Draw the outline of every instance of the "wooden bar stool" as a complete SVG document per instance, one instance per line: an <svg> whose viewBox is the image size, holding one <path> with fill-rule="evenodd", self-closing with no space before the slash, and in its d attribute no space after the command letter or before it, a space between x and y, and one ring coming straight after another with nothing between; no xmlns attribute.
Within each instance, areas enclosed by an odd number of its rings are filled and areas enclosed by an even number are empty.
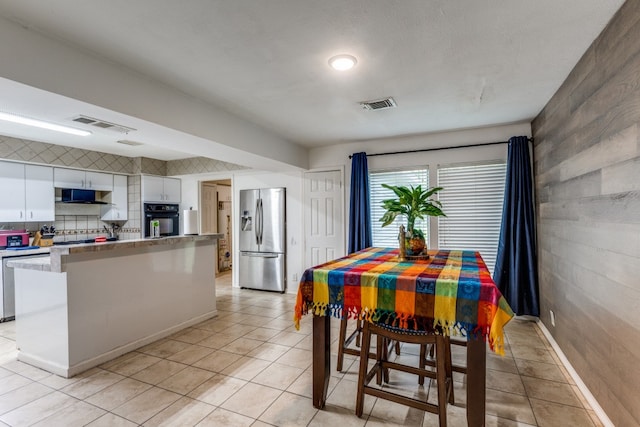
<svg viewBox="0 0 640 427"><path fill-rule="evenodd" d="M446 427L446 410L447 402L454 403L451 355L447 336L430 333L396 328L368 322L364 322L362 330L362 341L356 405L356 413L358 417L362 416L364 403L364 395L366 394L429 412L438 414L440 427ZM392 392L387 389L368 386L373 377L383 375L388 382L388 370L396 370L414 374L419 376L419 383L423 384L425 376L437 380L438 403L434 404ZM421 348L421 355L419 367L410 366L388 361L387 354L382 343L385 339L408 343L419 344ZM434 345L436 357L435 362L435 371L425 369L427 345ZM367 372L372 334L377 336L376 364Z"/></svg>
<svg viewBox="0 0 640 427"><path fill-rule="evenodd" d="M356 328L347 338L347 318L345 317L341 319L339 335L338 351L336 367L336 371L342 371L343 367L344 357L345 354L360 356L360 341L363 325L363 320L359 319L356 319ZM386 344L390 347L394 347L396 354L400 354L400 344L397 342L390 342ZM355 339L355 344L358 349L348 348ZM370 357L375 358L375 354L371 353Z"/></svg>
<svg viewBox="0 0 640 427"><path fill-rule="evenodd" d="M435 365L435 346L428 346L429 348L428 352L429 358L426 357L426 351L423 355L423 348L421 348L421 353L420 358L426 360L426 365L434 367ZM457 338L449 338L450 345L455 345L467 348L467 341L463 339ZM463 366L452 364L452 371L461 373L467 375L467 370L466 366Z"/></svg>

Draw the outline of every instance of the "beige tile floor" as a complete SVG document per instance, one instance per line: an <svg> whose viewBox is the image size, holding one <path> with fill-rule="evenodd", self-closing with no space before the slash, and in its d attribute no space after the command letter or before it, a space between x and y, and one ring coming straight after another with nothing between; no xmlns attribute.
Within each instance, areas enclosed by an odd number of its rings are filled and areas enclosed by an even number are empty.
<svg viewBox="0 0 640 427"><path fill-rule="evenodd" d="M166 426L362 426L403 425L427 427L437 425L437 416L367 396L364 416L358 419L354 414L357 367L354 358L347 358L345 372L335 372L335 358L326 410L317 411L311 404L311 317L306 315L298 332L291 324L294 296L230 288L230 274L218 279L217 301L219 313L217 317L158 341L70 379L65 379L16 361L14 322L0 324L0 426ZM488 354L486 422L490 426L597 426L601 425L536 325L530 322L514 320L507 327L507 347L505 357ZM455 374L456 404L448 407L449 426L465 426L465 377ZM389 387L404 388L405 392L432 398L434 394L432 386L419 387L414 377L393 376ZM409 361L417 352L415 348L404 346L400 357ZM454 347L454 361L464 362L464 349ZM338 321L332 324L332 338L337 337Z"/></svg>

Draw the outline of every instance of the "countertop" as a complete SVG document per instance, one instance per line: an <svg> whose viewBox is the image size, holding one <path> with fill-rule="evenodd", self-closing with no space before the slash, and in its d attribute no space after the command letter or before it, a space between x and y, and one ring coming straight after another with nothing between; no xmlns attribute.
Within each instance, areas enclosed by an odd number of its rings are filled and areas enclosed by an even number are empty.
<svg viewBox="0 0 640 427"><path fill-rule="evenodd" d="M49 254L51 247L41 247L37 249L21 250L0 250L0 258L15 257L32 255L45 254Z"/></svg>
<svg viewBox="0 0 640 427"><path fill-rule="evenodd" d="M217 234L177 236L173 236L158 238L135 239L109 242L91 243L48 247L31 250L18 251L2 251L2 257L8 256L3 252L10 252L10 256L31 255L50 252L50 257L32 258L19 258L15 260L9 261L7 265L11 267L54 272L63 272L63 257L68 255L75 254L105 252L105 254L120 250L134 248L144 248L158 246L178 245L191 242L214 240L222 238L223 234L219 233Z"/></svg>

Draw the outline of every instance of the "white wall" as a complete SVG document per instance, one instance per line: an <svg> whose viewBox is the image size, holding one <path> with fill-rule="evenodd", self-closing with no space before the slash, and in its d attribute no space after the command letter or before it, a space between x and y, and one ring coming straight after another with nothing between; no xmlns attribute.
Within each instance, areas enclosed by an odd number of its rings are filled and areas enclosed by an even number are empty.
<svg viewBox="0 0 640 427"><path fill-rule="evenodd" d="M182 204L181 209L198 208L198 194L199 182L208 180L231 179L233 195L233 218L239 218L237 202L240 189L276 187L287 187L287 259L288 293L296 293L299 284L292 279L295 273L299 278L304 269L304 249L303 172L278 173L252 170L241 171L182 176ZM350 189L351 160L347 157L354 152L365 151L370 154L382 152L408 150L430 147L443 147L490 142L505 141L512 136L531 134L530 125L527 123L436 134L363 142L358 142L313 149L309 159L312 170L334 170L344 168L345 172L344 220L347 225ZM393 169L428 166L432 174L430 182L435 183L437 166L454 163L506 159L507 150L505 144L483 147L437 151L422 153L370 157L368 162L370 170ZM233 222L233 241L234 259L238 259L237 245L238 235L238 221ZM237 269L233 270L233 285L237 286L238 280ZM430 247L437 247L436 243L430 242Z"/></svg>

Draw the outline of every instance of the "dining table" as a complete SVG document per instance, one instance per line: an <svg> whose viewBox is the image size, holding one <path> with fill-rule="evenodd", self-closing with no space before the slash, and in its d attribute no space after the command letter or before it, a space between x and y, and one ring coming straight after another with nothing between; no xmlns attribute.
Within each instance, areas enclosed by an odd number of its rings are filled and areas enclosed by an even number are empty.
<svg viewBox="0 0 640 427"><path fill-rule="evenodd" d="M494 282L488 269L479 252L464 250L429 250L428 254L410 259L399 259L399 249L371 247L305 270L300 280L294 312L294 322L298 329L303 315L311 313L313 317L313 356L312 374L314 407L321 409L325 406L330 375L330 318L347 318L386 323L394 326L441 333L466 339L467 386L466 413L468 426L484 426L485 416L486 348L504 356L504 327L514 314Z"/></svg>

